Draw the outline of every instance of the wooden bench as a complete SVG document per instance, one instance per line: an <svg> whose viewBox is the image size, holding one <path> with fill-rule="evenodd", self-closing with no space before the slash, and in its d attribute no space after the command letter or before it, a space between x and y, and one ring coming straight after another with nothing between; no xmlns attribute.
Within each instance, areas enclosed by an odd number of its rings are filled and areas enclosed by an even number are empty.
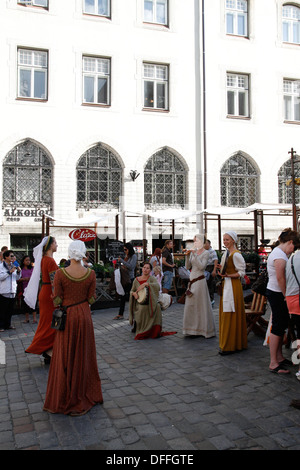
<svg viewBox="0 0 300 470"><path fill-rule="evenodd" d="M267 300L266 296L254 292L252 301L250 305L245 304L245 309L247 328L247 335L252 331L256 334L261 335L265 335L268 323L264 318L262 318L265 313Z"/></svg>

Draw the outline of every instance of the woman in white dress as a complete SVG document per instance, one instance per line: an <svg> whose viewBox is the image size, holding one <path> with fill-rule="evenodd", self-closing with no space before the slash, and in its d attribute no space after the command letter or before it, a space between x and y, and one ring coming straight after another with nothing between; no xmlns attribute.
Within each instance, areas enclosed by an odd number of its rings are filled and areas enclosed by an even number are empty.
<svg viewBox="0 0 300 470"><path fill-rule="evenodd" d="M183 334L189 336L203 336L206 338L214 337L216 334L215 326L210 298L206 280L204 273L209 257L209 253L204 247L204 235L196 235L194 238L194 250L189 250L186 254L186 268L191 270L190 280L186 294L183 323Z"/></svg>

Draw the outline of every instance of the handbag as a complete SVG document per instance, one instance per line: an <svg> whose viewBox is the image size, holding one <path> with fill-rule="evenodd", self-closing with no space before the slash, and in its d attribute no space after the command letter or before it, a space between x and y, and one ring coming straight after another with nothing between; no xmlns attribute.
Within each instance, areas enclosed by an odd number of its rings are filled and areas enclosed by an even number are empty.
<svg viewBox="0 0 300 470"><path fill-rule="evenodd" d="M191 297L193 296L193 294L190 289L191 285L197 281L200 280L204 279L206 277L203 275L200 276L190 281L189 282L186 290L178 300L177 303L184 304L185 304L185 302L186 296Z"/></svg>
<svg viewBox="0 0 300 470"><path fill-rule="evenodd" d="M296 280L299 287L299 306L300 304L300 284L295 272L293 261L293 255L291 258L291 268L294 276Z"/></svg>
<svg viewBox="0 0 300 470"><path fill-rule="evenodd" d="M131 281L128 268L123 264L120 265L120 269L121 283L123 288L125 288L130 285L131 285Z"/></svg>
<svg viewBox="0 0 300 470"><path fill-rule="evenodd" d="M51 328L57 330L63 331L65 329L66 317L67 312L65 307L60 306L54 310L52 319Z"/></svg>
<svg viewBox="0 0 300 470"><path fill-rule="evenodd" d="M52 317L51 328L56 330L63 331L65 330L66 319L67 317L67 309L70 307L81 304L87 301L88 300L85 300L80 302L66 306L60 306L54 309Z"/></svg>
<svg viewBox="0 0 300 470"><path fill-rule="evenodd" d="M159 294L158 303L160 304L161 308L161 310L165 310L172 305L172 300L173 300L171 295L165 293L161 293Z"/></svg>

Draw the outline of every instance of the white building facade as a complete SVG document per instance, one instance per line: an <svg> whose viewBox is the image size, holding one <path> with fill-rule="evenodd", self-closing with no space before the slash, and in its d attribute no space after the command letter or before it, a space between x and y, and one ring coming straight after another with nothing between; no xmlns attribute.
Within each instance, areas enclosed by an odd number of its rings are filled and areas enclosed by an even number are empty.
<svg viewBox="0 0 300 470"><path fill-rule="evenodd" d="M291 2L280 0L204 0L205 33L204 37L206 114L204 122L206 139L206 150L202 155L206 160L206 176L207 184L206 207L219 207L220 211L229 206L235 208L248 207L258 202L265 206L272 204L292 204L291 187L285 183L291 178L291 157L289 153L292 148L300 154L300 23L300 2ZM227 216L222 223L222 232L229 229L236 230L245 243L253 246L253 213ZM292 225L291 211L288 216L271 216L272 212L266 211L264 219L264 237L274 242L283 229ZM217 223L210 221L207 227L208 236L215 239ZM299 202L299 186L296 186L296 202ZM295 164L295 176L299 176L299 165Z"/></svg>
<svg viewBox="0 0 300 470"><path fill-rule="evenodd" d="M197 10L193 0L186 1L182 9L182 0L63 0L5 0L0 3L1 28L0 55L4 65L0 95L2 122L0 145L1 178L2 182L0 228L1 244L25 251L40 238L42 213L50 214L57 221L49 232L57 238L59 246L58 257L65 257L72 227L61 228L64 222L75 221L79 227L84 220L104 217L103 222L97 224L97 231L100 241L106 237L115 238L115 219L119 215L119 239L128 241L147 237L149 252L152 252L152 239L171 237L170 221L164 227L152 227L149 223L143 224L141 215L168 208L176 212L196 210L201 202L200 180L201 169L196 146L195 55L198 46L195 42L195 27ZM182 239L189 238L196 228L182 223L177 237Z"/></svg>
<svg viewBox="0 0 300 470"><path fill-rule="evenodd" d="M279 0L95 0L4 0L0 4L0 55L3 66L0 91L1 126L0 147L1 184L0 201L0 244L25 253L40 240L43 213L55 218L49 232L57 238L59 246L57 258L65 257L70 239L69 232L87 220L99 220L95 226L101 247L107 237L128 241L147 239L149 253L173 235L178 241L190 239L196 232L205 231L217 249L219 234L215 220L203 220L203 210L213 208L220 212L229 207L234 211L255 204L291 204L291 188L285 184L291 173L289 152L293 147L297 152L300 118L300 3ZM222 221L222 230L235 229L246 247L253 248L253 223L251 215L243 213ZM264 221L264 238L275 240L282 229L293 224L290 216L273 216ZM170 214L154 222L149 217L163 210ZM171 229L171 221L175 219L175 233Z"/></svg>

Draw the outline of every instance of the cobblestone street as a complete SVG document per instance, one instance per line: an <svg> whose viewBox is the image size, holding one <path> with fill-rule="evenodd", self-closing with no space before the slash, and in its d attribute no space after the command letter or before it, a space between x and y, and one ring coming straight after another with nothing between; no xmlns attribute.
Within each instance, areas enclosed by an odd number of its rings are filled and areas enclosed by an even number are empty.
<svg viewBox="0 0 300 470"><path fill-rule="evenodd" d="M153 340L136 341L127 320L113 321L116 309L98 310L93 313L98 362L105 404L95 406L90 412L81 417L54 415L43 411L43 402L45 395L49 366L44 365L40 356L24 354L24 350L31 342L36 325L22 323L23 318L17 315L12 318L16 329L1 334L2 351L5 344L5 361L3 354L0 366L0 450L26 449L49 450L169 451L226 450L263 450L300 449L300 411L289 406L291 399L299 398L299 383L295 377L296 367L291 367L291 374L284 377L268 372L269 352L263 345L263 339L250 333L248 337L248 350L229 356L219 356L218 351L218 338L205 339L200 337L186 338L182 335L183 305L175 303L163 315L163 330L168 331L178 331L176 335ZM213 311L218 326L218 308L217 301ZM290 358L293 350L285 349L285 357Z"/></svg>

